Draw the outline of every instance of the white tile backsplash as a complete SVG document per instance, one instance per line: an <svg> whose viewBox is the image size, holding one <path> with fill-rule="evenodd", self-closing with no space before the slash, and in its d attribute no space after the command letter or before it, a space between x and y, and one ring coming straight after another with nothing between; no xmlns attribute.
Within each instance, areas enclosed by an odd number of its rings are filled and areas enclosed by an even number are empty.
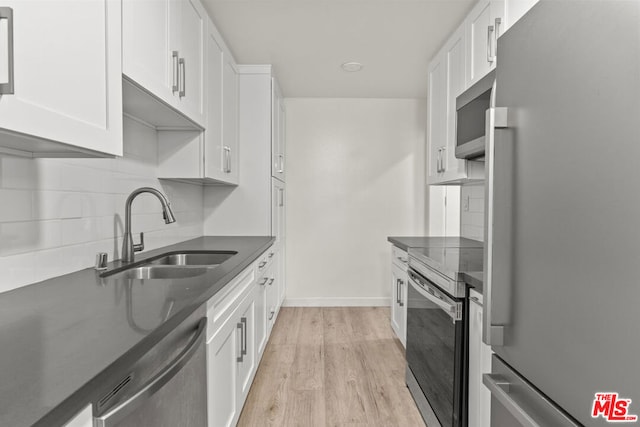
<svg viewBox="0 0 640 427"><path fill-rule="evenodd" d="M472 184L466 184L461 187L461 215L460 232L462 237L483 241L484 239L484 192L485 188L484 183L474 183Z"/></svg>
<svg viewBox="0 0 640 427"><path fill-rule="evenodd" d="M144 186L155 187L168 196L178 222L168 225L164 223L159 202L153 196L141 195L132 204L132 228L137 242L139 232L145 232L145 248L152 249L203 235L203 190L201 186L166 181L157 179L157 132L125 117L124 124L124 157L112 159L29 159L0 155L0 273L0 292L93 266L97 251L107 252L110 260L119 258L124 226L125 200L133 189Z"/></svg>

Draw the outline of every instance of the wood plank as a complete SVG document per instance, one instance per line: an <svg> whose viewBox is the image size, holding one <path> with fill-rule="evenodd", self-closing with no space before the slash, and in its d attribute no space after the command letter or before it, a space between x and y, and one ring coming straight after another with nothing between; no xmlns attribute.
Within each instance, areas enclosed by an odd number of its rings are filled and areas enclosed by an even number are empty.
<svg viewBox="0 0 640 427"><path fill-rule="evenodd" d="M281 310L239 421L238 426L351 426L355 427L392 426L423 427L424 423L406 386L404 378L406 362L403 350L390 327L388 308L375 307L299 308L286 307Z"/></svg>

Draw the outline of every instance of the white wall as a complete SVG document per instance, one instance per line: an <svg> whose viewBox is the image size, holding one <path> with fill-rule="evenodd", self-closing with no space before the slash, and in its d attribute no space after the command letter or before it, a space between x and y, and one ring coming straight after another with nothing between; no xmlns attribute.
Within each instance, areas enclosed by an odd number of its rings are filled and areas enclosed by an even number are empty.
<svg viewBox="0 0 640 427"><path fill-rule="evenodd" d="M84 268L94 266L96 252L108 252L110 261L119 257L123 233L125 200L129 193L137 187L150 186L160 189L169 198L177 220L174 224L164 225L158 200L149 195L142 195L133 202L133 233L145 232L145 249L152 249L202 235L203 226L202 187L157 180L157 131L125 118L124 125L124 157L115 159L27 159L0 155L0 272L0 292Z"/></svg>
<svg viewBox="0 0 640 427"><path fill-rule="evenodd" d="M465 184L461 188L460 231L460 235L467 238L484 241L484 189L485 191L484 183Z"/></svg>
<svg viewBox="0 0 640 427"><path fill-rule="evenodd" d="M286 304L291 305L389 305L390 245L385 239L390 235L423 235L426 226L425 207L424 160L426 104L424 100L400 99L343 99L302 98L287 100L287 192L286 201L287 287Z"/></svg>

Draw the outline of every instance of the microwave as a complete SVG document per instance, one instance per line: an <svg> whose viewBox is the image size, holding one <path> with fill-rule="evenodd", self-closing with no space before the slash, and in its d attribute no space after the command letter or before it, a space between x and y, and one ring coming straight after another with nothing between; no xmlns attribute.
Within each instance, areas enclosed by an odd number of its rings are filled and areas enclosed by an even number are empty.
<svg viewBox="0 0 640 427"><path fill-rule="evenodd" d="M485 124L486 110L490 108L492 92L495 86L495 69L488 74L456 98L456 140L455 157L462 159L473 159L484 156L485 150Z"/></svg>

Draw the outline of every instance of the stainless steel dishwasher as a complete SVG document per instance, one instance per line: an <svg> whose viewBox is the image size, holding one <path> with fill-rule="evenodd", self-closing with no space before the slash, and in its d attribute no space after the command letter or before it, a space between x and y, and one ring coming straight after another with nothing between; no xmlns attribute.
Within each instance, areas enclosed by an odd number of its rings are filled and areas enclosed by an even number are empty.
<svg viewBox="0 0 640 427"><path fill-rule="evenodd" d="M128 374L124 375L115 385L108 390L98 402L94 402L94 427L152 427L206 427L207 421L206 377L206 357L205 342L207 321L203 310L199 309L183 322L134 364Z"/></svg>

